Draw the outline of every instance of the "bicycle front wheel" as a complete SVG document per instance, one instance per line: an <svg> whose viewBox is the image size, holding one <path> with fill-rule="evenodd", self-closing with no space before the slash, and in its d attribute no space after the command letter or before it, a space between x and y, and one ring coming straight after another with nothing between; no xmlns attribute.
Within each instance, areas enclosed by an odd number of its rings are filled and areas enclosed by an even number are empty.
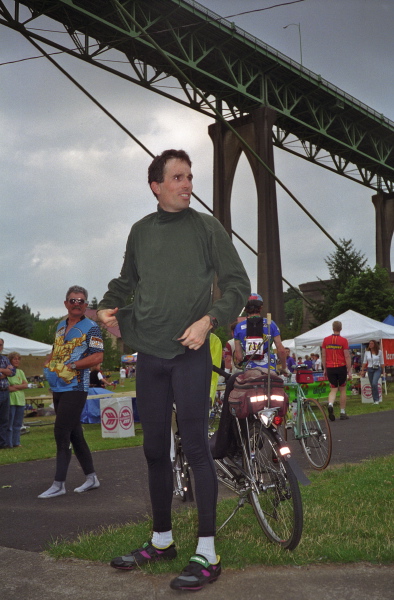
<svg viewBox="0 0 394 600"><path fill-rule="evenodd" d="M269 540L289 550L295 549L300 540L303 526L303 516L301 495L296 477L288 464L280 454L278 444L272 431L268 430L259 422L255 421L249 429L249 440L244 440L245 446L250 448L249 465L244 465L247 472L250 470L253 480L249 498L259 523Z"/></svg>
<svg viewBox="0 0 394 600"><path fill-rule="evenodd" d="M318 470L324 470L330 462L332 450L332 440L329 422L323 408L317 400L311 398L304 400L303 405L302 432L301 444L304 452L307 459L314 468Z"/></svg>

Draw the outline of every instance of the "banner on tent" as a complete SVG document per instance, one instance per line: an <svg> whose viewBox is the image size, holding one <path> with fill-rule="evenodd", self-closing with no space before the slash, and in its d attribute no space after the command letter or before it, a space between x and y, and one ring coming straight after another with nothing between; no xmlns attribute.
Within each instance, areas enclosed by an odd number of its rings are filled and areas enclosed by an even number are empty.
<svg viewBox="0 0 394 600"><path fill-rule="evenodd" d="M394 339L382 339L382 343L383 353L384 364L387 366L393 366L394 364Z"/></svg>

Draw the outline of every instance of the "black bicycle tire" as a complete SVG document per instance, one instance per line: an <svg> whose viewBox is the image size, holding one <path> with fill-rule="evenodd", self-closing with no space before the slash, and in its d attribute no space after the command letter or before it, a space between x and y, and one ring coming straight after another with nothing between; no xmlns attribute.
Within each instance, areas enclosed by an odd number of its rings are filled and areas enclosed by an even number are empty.
<svg viewBox="0 0 394 600"><path fill-rule="evenodd" d="M303 403L303 417L301 426L303 436L300 440L301 446L306 458L313 468L317 470L322 470L326 468L330 461L332 453L332 438L330 426L328 419L323 408L317 400L313 398L306 398ZM318 423L318 427L320 434L315 430L314 435L304 436L304 420L309 412L313 417L312 423ZM309 409L313 405L315 410L320 413L319 419L314 411ZM320 443L320 436L323 436L323 441L324 445Z"/></svg>
<svg viewBox="0 0 394 600"><path fill-rule="evenodd" d="M266 429L259 421L255 420L250 427L249 434L252 456L250 460L252 472L257 482L258 491L251 488L249 496L256 518L264 533L271 542L275 543L288 550L294 550L300 542L303 526L303 512L301 495L296 477L287 461L279 454L277 441L272 431ZM244 439L247 449L249 446L248 441ZM244 458L244 468L248 469ZM243 437L247 434L243 430Z"/></svg>
<svg viewBox="0 0 394 600"><path fill-rule="evenodd" d="M182 448L179 438L176 437L175 442L175 458L173 464L174 490L176 496L180 498L183 502L194 502L194 496L190 473L190 468L187 460Z"/></svg>

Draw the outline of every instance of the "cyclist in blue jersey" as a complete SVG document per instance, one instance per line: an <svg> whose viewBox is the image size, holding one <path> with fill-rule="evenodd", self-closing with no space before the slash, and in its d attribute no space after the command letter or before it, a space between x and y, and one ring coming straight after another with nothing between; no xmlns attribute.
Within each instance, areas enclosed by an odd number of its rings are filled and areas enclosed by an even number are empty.
<svg viewBox="0 0 394 600"><path fill-rule="evenodd" d="M263 298L260 295L253 293L248 299L247 303L244 309L247 315L247 319L237 324L234 331L235 349L235 357L238 365L244 360L248 360L247 368L260 367L268 370L268 363L272 371L276 369L276 355L269 350L269 344L273 340L275 345L283 373L287 373L286 358L286 351L282 343L279 329L273 320L268 327L267 319L262 317Z"/></svg>

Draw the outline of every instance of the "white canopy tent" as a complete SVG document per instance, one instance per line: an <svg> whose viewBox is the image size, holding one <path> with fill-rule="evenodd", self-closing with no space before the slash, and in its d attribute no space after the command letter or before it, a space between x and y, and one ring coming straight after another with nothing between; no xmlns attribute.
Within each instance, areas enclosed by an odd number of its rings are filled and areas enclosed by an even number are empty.
<svg viewBox="0 0 394 600"><path fill-rule="evenodd" d="M285 348L289 348L292 353L296 353L297 357L301 356L303 359L305 355L316 354L316 353L320 355L320 345L309 345L309 344L301 346L296 347L295 338L293 339L283 340L282 342Z"/></svg>
<svg viewBox="0 0 394 600"><path fill-rule="evenodd" d="M373 339L379 341L383 339L394 339L394 326L388 325L365 316L352 310L348 310L327 322L301 335L294 338L296 347L299 350L302 346L321 345L324 338L332 333L332 323L339 320L342 324L342 330L341 334L348 340L349 345L356 344L366 343Z"/></svg>
<svg viewBox="0 0 394 600"><path fill-rule="evenodd" d="M51 353L52 349L51 345L46 344L11 334L7 332L0 332L0 336L4 341L4 346L3 353L7 355L11 352L18 352L22 356L26 356L30 355L35 356L46 356Z"/></svg>

